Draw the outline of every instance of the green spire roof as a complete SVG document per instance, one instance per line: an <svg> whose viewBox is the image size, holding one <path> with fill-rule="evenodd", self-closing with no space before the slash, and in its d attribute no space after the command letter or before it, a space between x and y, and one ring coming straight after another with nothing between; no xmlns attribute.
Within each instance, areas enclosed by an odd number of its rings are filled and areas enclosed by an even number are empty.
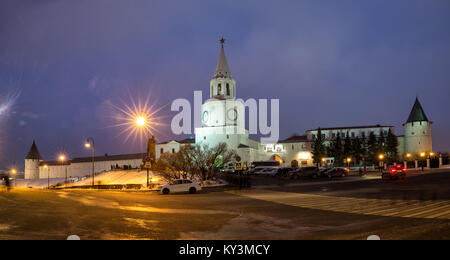
<svg viewBox="0 0 450 260"><path fill-rule="evenodd" d="M27 156L25 159L42 160L42 158L36 145L34 140L33 139L33 143Z"/></svg>
<svg viewBox="0 0 450 260"><path fill-rule="evenodd" d="M416 100L411 112L408 119L407 123L412 122L429 121L417 97Z"/></svg>

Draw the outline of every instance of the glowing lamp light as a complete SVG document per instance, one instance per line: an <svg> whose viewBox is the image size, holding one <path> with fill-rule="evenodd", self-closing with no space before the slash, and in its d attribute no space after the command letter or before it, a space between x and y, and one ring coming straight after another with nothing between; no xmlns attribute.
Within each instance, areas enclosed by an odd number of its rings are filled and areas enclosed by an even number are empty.
<svg viewBox="0 0 450 260"><path fill-rule="evenodd" d="M146 125L147 121L145 117L143 116L138 116L136 119L136 125L140 127L144 127Z"/></svg>
<svg viewBox="0 0 450 260"><path fill-rule="evenodd" d="M384 155L379 155L379 159L382 160L384 159Z"/></svg>
<svg viewBox="0 0 450 260"><path fill-rule="evenodd" d="M322 158L322 162L326 162L326 158Z"/></svg>
<svg viewBox="0 0 450 260"><path fill-rule="evenodd" d="M407 159L408 158L412 157L412 154L408 153L409 154L406 154Z"/></svg>
<svg viewBox="0 0 450 260"><path fill-rule="evenodd" d="M60 155L58 159L60 160L58 161L65 161L66 160L66 156L64 155Z"/></svg>
<svg viewBox="0 0 450 260"><path fill-rule="evenodd" d="M90 148L91 146L92 145L88 142L85 143L85 148Z"/></svg>
<svg viewBox="0 0 450 260"><path fill-rule="evenodd" d="M431 151L430 156L434 156L436 154L432 152Z"/></svg>
<svg viewBox="0 0 450 260"><path fill-rule="evenodd" d="M12 169L11 172L13 174L17 174L17 170L16 169Z"/></svg>
<svg viewBox="0 0 450 260"><path fill-rule="evenodd" d="M420 155L421 157L425 157L426 153L424 152L423 151Z"/></svg>
<svg viewBox="0 0 450 260"><path fill-rule="evenodd" d="M351 158L347 158L347 162L351 162Z"/></svg>

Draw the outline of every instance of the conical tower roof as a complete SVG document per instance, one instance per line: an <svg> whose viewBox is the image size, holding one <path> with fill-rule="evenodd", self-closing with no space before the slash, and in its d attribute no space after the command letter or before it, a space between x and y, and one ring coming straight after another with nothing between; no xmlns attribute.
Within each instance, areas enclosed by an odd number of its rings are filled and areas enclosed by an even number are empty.
<svg viewBox="0 0 450 260"><path fill-rule="evenodd" d="M34 140L33 139L33 143L27 156L25 159L31 159L38 160L42 160L42 158L36 145Z"/></svg>
<svg viewBox="0 0 450 260"><path fill-rule="evenodd" d="M427 121L427 122L429 121L417 97L416 100L411 112L406 123L414 122Z"/></svg>
<svg viewBox="0 0 450 260"><path fill-rule="evenodd" d="M224 46L225 39L222 38L220 41L221 43L221 49L216 68L213 78L232 78L228 63L225 55Z"/></svg>

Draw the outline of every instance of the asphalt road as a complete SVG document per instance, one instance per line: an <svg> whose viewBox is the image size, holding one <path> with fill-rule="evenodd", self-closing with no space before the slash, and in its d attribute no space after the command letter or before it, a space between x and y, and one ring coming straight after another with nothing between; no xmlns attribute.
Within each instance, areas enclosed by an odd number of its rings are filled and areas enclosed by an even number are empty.
<svg viewBox="0 0 450 260"><path fill-rule="evenodd" d="M435 173L421 176L410 175L406 180L386 182L376 179L366 179L355 177L340 179L301 182L293 183L287 182L255 187L249 190L230 190L208 191L193 195L181 194L164 196L151 192L89 191L51 191L28 189L15 190L9 193L0 192L0 239L65 239L70 235L76 235L83 239L256 239L364 239L371 235L377 235L384 239L450 239L450 173Z"/></svg>

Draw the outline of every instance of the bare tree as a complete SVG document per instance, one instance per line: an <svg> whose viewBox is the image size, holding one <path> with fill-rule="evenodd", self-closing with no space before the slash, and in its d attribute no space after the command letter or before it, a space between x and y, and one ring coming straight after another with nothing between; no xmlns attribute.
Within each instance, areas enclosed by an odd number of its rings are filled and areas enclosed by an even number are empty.
<svg viewBox="0 0 450 260"><path fill-rule="evenodd" d="M169 181L175 179L183 177L193 179L198 178L202 180L211 180L217 177L220 167L229 163L236 157L236 152L228 149L226 143L222 143L212 148L205 145L188 145L181 148L179 152L171 154L167 153L163 154L153 168L153 171L157 172L161 177Z"/></svg>

